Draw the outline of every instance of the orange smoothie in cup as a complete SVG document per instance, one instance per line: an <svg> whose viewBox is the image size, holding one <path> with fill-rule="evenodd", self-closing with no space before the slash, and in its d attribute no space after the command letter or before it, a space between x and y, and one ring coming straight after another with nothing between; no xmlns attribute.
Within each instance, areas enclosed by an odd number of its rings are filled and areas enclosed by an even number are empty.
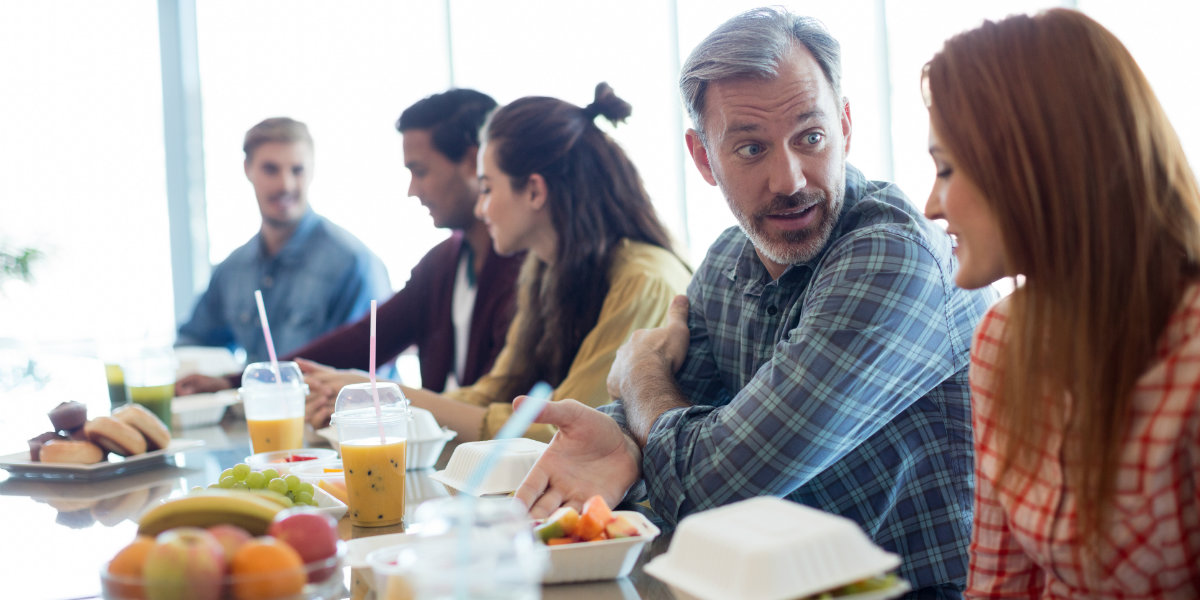
<svg viewBox="0 0 1200 600"><path fill-rule="evenodd" d="M246 419L253 452L256 453L303 448L304 421L302 417L295 417L291 418L265 419Z"/></svg>
<svg viewBox="0 0 1200 600"><path fill-rule="evenodd" d="M382 445L379 436L340 442L340 450L348 496L348 515L354 525L365 527L385 526L400 523L403 519L405 508L404 494L405 490L406 455L406 439L396 437L387 437Z"/></svg>

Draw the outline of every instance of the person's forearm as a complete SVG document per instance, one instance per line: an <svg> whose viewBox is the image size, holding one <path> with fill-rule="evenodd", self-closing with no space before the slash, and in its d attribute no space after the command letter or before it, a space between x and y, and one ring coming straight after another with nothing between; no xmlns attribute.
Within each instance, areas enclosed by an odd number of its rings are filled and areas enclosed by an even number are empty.
<svg viewBox="0 0 1200 600"><path fill-rule="evenodd" d="M479 441L484 419L487 412L485 408L454 400L428 390L401 386L403 391L413 406L431 411L439 424L457 432L457 442Z"/></svg>
<svg viewBox="0 0 1200 600"><path fill-rule="evenodd" d="M628 429L640 448L646 445L651 428L660 415L673 408L689 406L676 384L669 364L659 361L644 361L635 366L631 373L630 384L625 389L623 401Z"/></svg>

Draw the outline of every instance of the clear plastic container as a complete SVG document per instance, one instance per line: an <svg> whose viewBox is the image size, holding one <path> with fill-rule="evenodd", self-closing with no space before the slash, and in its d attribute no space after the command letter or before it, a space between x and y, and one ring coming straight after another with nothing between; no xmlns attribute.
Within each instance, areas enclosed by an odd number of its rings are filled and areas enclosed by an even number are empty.
<svg viewBox="0 0 1200 600"><path fill-rule="evenodd" d="M505 439L463 443L455 448L445 470L437 471L431 477L459 491L464 491L474 471L498 444L502 445L502 453L493 467L476 489L471 491L476 495L505 494L515 491L536 462L547 448L547 444L526 438Z"/></svg>
<svg viewBox="0 0 1200 600"><path fill-rule="evenodd" d="M244 369L239 395L242 401L253 452L258 453L303 448L305 401L308 390L297 363L287 361L278 363L278 373L271 362L252 363Z"/></svg>
<svg viewBox="0 0 1200 600"><path fill-rule="evenodd" d="M694 514L681 520L666 552L645 564L644 571L667 583L679 597L736 600L762 600L805 597L886 573L900 565L900 557L875 545L854 521L793 502L771 497L758 497ZM906 582L898 581L893 591L897 596L908 589Z"/></svg>
<svg viewBox="0 0 1200 600"><path fill-rule="evenodd" d="M259 362L248 364L243 371L241 386L245 388L262 386L279 385L280 381L284 387L307 388L301 371L297 363L290 361L280 361L278 365L278 379L274 367L271 362Z"/></svg>
<svg viewBox="0 0 1200 600"><path fill-rule="evenodd" d="M462 598L518 600L539 598L541 574L545 566L545 548L534 541L531 522L523 505L511 498L474 498L467 495L425 502L417 510L418 535L414 546L416 557L408 566L408 577L417 598L440 599Z"/></svg>
<svg viewBox="0 0 1200 600"><path fill-rule="evenodd" d="M407 430L410 417L407 399L395 383L361 383L346 386L339 392L331 421L336 426L349 502L349 514L353 524L365 527L393 525L402 522L404 514Z"/></svg>

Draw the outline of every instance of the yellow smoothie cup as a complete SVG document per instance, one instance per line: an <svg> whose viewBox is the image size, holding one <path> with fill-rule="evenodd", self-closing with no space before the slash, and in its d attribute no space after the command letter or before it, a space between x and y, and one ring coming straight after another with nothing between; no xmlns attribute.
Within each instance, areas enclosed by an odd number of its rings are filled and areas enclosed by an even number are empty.
<svg viewBox="0 0 1200 600"><path fill-rule="evenodd" d="M395 525L403 521L405 510L406 449L409 414L407 401L397 385L392 383L370 383L347 385L339 392L331 422L337 430L348 499L348 515L354 525L364 527ZM378 396L378 411L375 403L376 391Z"/></svg>
<svg viewBox="0 0 1200 600"><path fill-rule="evenodd" d="M309 388L304 382L298 365L294 362L280 362L277 366L267 362L248 364L243 374L239 395L242 400L253 453L303 448L305 399Z"/></svg>

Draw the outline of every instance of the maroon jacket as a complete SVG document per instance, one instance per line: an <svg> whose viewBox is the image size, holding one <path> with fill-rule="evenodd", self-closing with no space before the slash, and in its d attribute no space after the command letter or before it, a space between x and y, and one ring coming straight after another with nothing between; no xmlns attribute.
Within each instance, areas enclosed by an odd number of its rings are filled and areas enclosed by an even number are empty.
<svg viewBox="0 0 1200 600"><path fill-rule="evenodd" d="M455 231L450 238L431 249L413 269L406 286L377 308L377 366L388 362L412 345L417 345L423 387L436 392L442 392L448 375L454 369L455 343L451 313L453 289L459 257L464 239L461 231ZM504 344L506 334L515 311L517 277L525 254L508 257L498 256L489 245L485 266L477 281L477 294L472 313L464 371L460 374L459 385L468 386L489 370ZM282 358L288 360L300 357L337 368L368 369L369 353L370 319L368 315L358 321L333 330Z"/></svg>

